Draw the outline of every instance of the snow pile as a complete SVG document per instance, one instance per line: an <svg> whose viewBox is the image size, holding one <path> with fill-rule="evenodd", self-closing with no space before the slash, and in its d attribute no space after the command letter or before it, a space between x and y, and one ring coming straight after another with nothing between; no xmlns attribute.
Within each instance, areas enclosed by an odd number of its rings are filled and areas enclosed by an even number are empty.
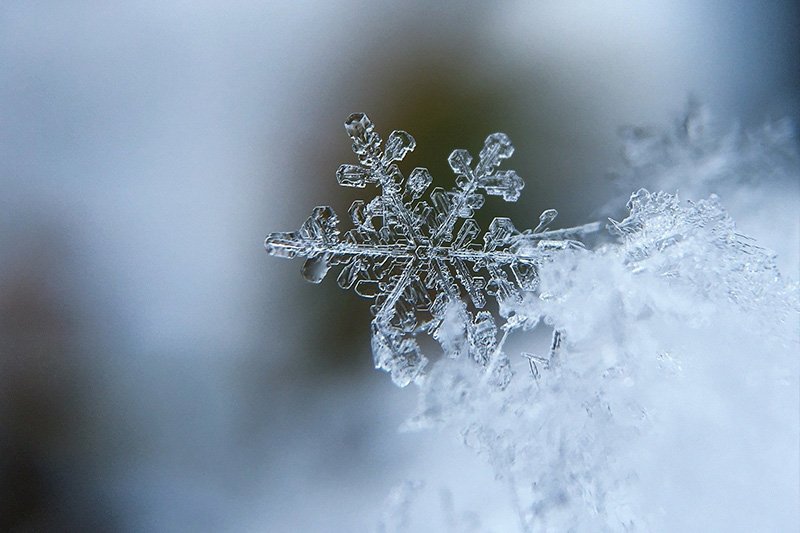
<svg viewBox="0 0 800 533"><path fill-rule="evenodd" d="M560 346L548 356L512 357L513 378L505 389L491 385L468 359L440 359L421 382L420 407L406 427L413 429L433 426L458 429L465 443L486 458L511 491L519 527L525 531L675 530L782 531L800 524L798 389L800 333L800 308L797 283L780 276L774 254L739 232L717 196L683 201L677 195L641 189L630 197L628 218L608 224L613 240L593 250L568 249L539 265L539 293L502 307L502 315L531 324L545 323L559 333ZM732 162L727 157L738 152L703 137L703 145L727 148L700 152L665 142L682 157L660 157L658 173L672 177L701 175L701 186L689 184L685 189L733 190L735 184L758 187L753 178L769 173L796 177L796 156L783 133L770 145L762 135L760 153L753 144ZM719 156L718 168L728 168L726 183L720 173L696 172L690 161L703 168ZM699 135L688 120L686 138Z"/></svg>

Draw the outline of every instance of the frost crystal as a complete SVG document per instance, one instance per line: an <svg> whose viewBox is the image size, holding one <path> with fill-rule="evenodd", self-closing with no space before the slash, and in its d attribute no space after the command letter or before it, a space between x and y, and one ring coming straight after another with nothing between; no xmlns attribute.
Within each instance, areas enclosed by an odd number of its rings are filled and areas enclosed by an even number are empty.
<svg viewBox="0 0 800 533"><path fill-rule="evenodd" d="M746 310L757 310L765 323L760 326L769 328L784 320L792 309L797 309L797 287L783 279L775 263L775 254L756 245L753 240L737 232L735 223L722 206L717 196L712 194L708 199L686 202L683 206L677 196L662 192L652 193L643 188L632 195L627 206L631 213L621 222L611 221L611 230L622 238L622 251L627 265L634 272L648 271L666 279L697 287L706 299L727 300Z"/></svg>
<svg viewBox="0 0 800 533"><path fill-rule="evenodd" d="M375 366L390 372L394 382L403 387L419 377L428 362L415 338L421 333L431 334L450 358L468 354L486 370L490 380L502 386L508 382L511 370L501 347L509 331L524 324L512 316L499 328L493 315L484 309L489 295L501 304L522 302L523 293L537 290L539 266L558 250L583 246L575 238L600 228L598 223L554 231L547 230L558 212L546 209L534 230L518 231L509 218L494 218L484 236L472 215L484 205L485 194L502 197L506 201L517 201L524 184L514 170L499 170L501 163L515 151L508 136L500 132L488 136L475 162L468 150L455 149L447 160L456 177L456 186L451 191L436 187L424 198L433 180L428 169L417 167L405 178L396 164L415 148L415 140L407 131L392 131L384 144L365 114L352 114L344 124L360 164L342 164L336 174L339 185L361 188L374 184L381 193L370 201L356 200L348 210L354 226L340 239L338 218L330 206L317 207L297 232L271 233L264 243L269 254L287 258L306 257L302 272L309 282L319 283L333 265L341 267L337 283L344 289L352 288L361 296L373 299L372 344ZM504 332L498 341L498 329Z"/></svg>

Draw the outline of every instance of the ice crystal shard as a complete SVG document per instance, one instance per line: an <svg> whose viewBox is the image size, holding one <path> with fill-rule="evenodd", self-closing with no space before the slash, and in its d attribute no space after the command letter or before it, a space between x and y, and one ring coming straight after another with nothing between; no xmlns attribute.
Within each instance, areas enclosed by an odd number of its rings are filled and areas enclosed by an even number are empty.
<svg viewBox="0 0 800 533"><path fill-rule="evenodd" d="M335 174L340 185L361 188L371 184L379 188L379 195L368 202L356 200L348 210L354 227L340 238L337 216L330 207L316 207L298 232L271 233L264 243L269 254L285 258L304 257L303 276L310 282L319 283L333 266L341 266L337 284L373 300L372 344L375 367L388 371L397 385L406 386L420 375L427 363L415 338L425 332L440 341L446 354L455 358L466 351L501 384L508 382L509 367L497 337L498 327L490 311L481 311L490 295L501 303L521 300L523 292L536 290L538 265L557 249L581 245L572 239L600 227L595 224L555 231L545 231L557 214L555 210L544 211L536 229L519 232L508 218L495 218L484 236L472 215L484 205L484 194L500 196L506 201L517 201L525 183L513 170L498 170L502 162L515 152L510 140L504 133L489 134L476 160L467 150L455 149L447 160L456 177L454 189L435 188L423 199L433 180L427 169L417 167L405 178L397 165L417 144L408 132L397 130L384 143L367 116L359 113L350 116L344 125L360 164L342 164ZM459 342L468 342L469 351L458 348Z"/></svg>

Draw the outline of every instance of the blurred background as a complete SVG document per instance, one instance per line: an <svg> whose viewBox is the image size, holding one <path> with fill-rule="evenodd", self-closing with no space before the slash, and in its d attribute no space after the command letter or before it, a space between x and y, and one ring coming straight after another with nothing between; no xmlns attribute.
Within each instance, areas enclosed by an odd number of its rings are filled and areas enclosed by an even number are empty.
<svg viewBox="0 0 800 533"><path fill-rule="evenodd" d="M477 151L490 132L508 132L518 151L509 163L527 182L518 204L490 201L480 220L502 214L514 217L518 227L532 227L544 208L557 208L561 226L595 220L609 203L623 210L626 199L606 177L619 163L618 127L631 124L670 128L691 96L709 104L717 115L749 127L771 119L800 116L800 7L797 2L660 1L410 2L3 1L0 5L0 504L0 530L197 531L347 531L372 529L380 519L382 502L393 487L422 471L465 482L454 507L469 509L472 484L496 482L483 462L441 435L397 433L415 403L414 389L400 390L371 366L368 302L337 288L333 275L318 287L302 281L299 264L266 256L261 242L268 232L296 230L316 205L331 205L341 216L362 191L337 187L335 168L354 159L342 123L351 112L367 111L383 135L396 128L410 131L419 145L403 167L427 166L443 186L453 180L445 158L455 146Z"/></svg>

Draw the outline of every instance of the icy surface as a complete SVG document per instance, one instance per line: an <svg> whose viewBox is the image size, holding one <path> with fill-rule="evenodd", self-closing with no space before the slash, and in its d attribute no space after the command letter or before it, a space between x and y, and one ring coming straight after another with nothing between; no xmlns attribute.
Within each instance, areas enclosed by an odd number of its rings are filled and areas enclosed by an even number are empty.
<svg viewBox="0 0 800 533"><path fill-rule="evenodd" d="M447 160L456 177L456 186L450 190L435 188L424 198L433 180L427 169L417 167L405 178L397 165L417 144L409 133L398 130L391 133L384 144L366 114L352 114L344 124L360 164L342 164L335 175L341 186L363 188L369 185L377 187L381 193L370 201L356 200L348 210L354 227L341 238L336 215L330 207L317 207L297 232L271 233L264 242L268 253L283 258L306 257L302 272L307 281L319 284L332 266L339 266L338 285L373 300L372 345L375 366L390 372L394 382L403 387L420 377L428 361L415 338L425 332L439 341L447 355L453 358L468 354L485 369L490 380L503 387L510 378L508 359L502 349L507 333L521 324L511 319L499 326L491 313L482 310L491 296L503 304L523 301L523 295L537 289L537 268L556 251L582 246L575 238L599 228L599 223L552 231L547 229L558 213L553 209L543 212L535 230L518 231L509 218L495 218L484 235L472 215L483 206L486 193L516 202L525 183L513 170L499 170L501 163L515 152L509 137L501 132L488 135L476 161L466 149L455 149ZM454 319L443 325L445 317Z"/></svg>

